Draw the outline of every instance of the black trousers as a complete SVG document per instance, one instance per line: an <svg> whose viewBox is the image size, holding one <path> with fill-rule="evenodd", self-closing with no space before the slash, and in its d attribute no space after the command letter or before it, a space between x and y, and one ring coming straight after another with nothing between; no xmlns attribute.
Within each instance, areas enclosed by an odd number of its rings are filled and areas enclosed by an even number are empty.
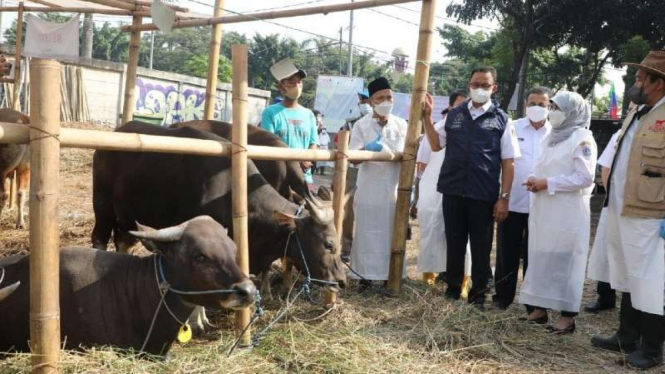
<svg viewBox="0 0 665 374"><path fill-rule="evenodd" d="M470 240L472 263L472 287L469 293L469 302L482 302L485 293L492 276L490 261L494 227L493 214L494 202L490 202L449 195L443 195L443 213L445 224L447 247L447 272L448 294L458 298L460 293L464 274L464 266L467 242Z"/></svg>
<svg viewBox="0 0 665 374"><path fill-rule="evenodd" d="M598 295L598 302L603 305L616 305L616 293L614 289L612 289L610 283L602 282L598 281L596 291Z"/></svg>
<svg viewBox="0 0 665 374"><path fill-rule="evenodd" d="M498 225L497 234L497 247L496 264L494 278L495 293L493 300L506 307L510 305L514 300L516 293L520 260L523 259L522 274L525 275L528 264L528 213L521 213L510 211L505 221Z"/></svg>

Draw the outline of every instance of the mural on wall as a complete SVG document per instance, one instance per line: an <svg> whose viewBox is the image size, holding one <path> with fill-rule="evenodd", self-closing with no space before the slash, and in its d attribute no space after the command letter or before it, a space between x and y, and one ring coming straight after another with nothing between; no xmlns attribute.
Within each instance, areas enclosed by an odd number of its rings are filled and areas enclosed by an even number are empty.
<svg viewBox="0 0 665 374"><path fill-rule="evenodd" d="M135 93L136 101L134 109L136 114L143 114L159 116L163 118L162 125L169 125L180 122L203 119L205 95L205 89L194 86L183 85L182 92L178 92L178 86L170 82L157 81L139 77L136 81ZM223 120L223 114L225 107L225 98L217 96L214 111L214 120Z"/></svg>

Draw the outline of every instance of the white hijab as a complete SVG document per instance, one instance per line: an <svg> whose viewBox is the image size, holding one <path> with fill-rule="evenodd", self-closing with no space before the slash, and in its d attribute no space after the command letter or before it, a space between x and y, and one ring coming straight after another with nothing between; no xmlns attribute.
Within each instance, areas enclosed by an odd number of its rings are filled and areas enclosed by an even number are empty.
<svg viewBox="0 0 665 374"><path fill-rule="evenodd" d="M567 139L577 130L581 128L589 129L591 117L591 110L590 106L582 96L574 92L565 91L561 91L551 99L565 115L565 119L562 124L555 128L553 127L549 136L548 146L552 147L562 142Z"/></svg>

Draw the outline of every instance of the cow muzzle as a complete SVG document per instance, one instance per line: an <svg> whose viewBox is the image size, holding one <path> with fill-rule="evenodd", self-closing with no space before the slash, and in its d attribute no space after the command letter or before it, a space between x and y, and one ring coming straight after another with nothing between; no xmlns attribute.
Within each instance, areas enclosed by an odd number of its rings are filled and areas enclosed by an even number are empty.
<svg viewBox="0 0 665 374"><path fill-rule="evenodd" d="M221 306L225 308L234 309L242 309L252 305L255 301L257 291L256 287L252 281L248 279L243 281L232 285L231 290L235 291L226 299L221 301Z"/></svg>

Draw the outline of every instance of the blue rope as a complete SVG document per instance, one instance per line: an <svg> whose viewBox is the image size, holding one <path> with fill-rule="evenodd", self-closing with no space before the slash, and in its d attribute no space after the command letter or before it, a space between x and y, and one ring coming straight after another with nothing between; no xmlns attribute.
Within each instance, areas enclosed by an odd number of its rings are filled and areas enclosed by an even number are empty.
<svg viewBox="0 0 665 374"><path fill-rule="evenodd" d="M204 291L182 291L174 288L170 285L166 279L163 268L163 261L162 263L163 256L160 254L158 254L158 260L160 279L161 277L160 284L165 284L165 290L173 292L177 294L186 295L199 295L212 294L223 293L221 294L230 293L237 293L237 290L229 289L208 290Z"/></svg>

